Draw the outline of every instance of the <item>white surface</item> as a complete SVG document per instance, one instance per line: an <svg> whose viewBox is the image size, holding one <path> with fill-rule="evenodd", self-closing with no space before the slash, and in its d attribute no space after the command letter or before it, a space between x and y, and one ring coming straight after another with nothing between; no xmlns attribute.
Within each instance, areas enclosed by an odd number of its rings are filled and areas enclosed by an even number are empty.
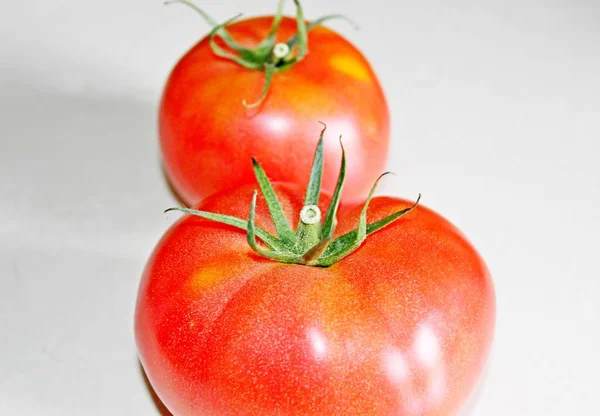
<svg viewBox="0 0 600 416"><path fill-rule="evenodd" d="M307 17L342 11L361 23L362 31L354 32L342 22L331 24L363 49L382 79L392 111L394 133L390 168L399 175L386 183L388 193L411 198L422 191L425 204L439 211L463 229L485 257L494 276L498 302L497 336L485 381L471 407L473 416L537 415L554 416L600 414L597 401L600 367L598 234L600 230L599 146L600 126L600 2L559 0L537 1L330 1L304 0ZM0 367L0 415L158 415L139 370L132 333L132 316L139 275L155 242L173 220L166 220L160 210L175 203L162 178L157 147L155 113L160 90L174 61L209 28L182 6L163 7L160 1L75 0L33 1L5 0L0 17ZM276 1L198 1L220 21L240 12L271 13Z"/></svg>

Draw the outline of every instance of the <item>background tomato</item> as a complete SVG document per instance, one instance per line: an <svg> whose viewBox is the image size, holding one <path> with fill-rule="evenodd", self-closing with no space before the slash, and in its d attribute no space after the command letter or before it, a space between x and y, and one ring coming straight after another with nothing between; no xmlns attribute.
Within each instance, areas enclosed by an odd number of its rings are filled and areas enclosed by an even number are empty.
<svg viewBox="0 0 600 416"><path fill-rule="evenodd" d="M302 61L274 75L266 99L260 107L250 110L241 103L245 100L251 102L259 97L265 81L265 71L247 69L229 60L217 57L211 49L209 39L205 38L186 53L173 70L165 87L159 114L160 140L165 170L175 190L186 203L193 204L218 190L253 182L252 168L248 163L249 157L257 157L272 177L278 180L305 185L311 164L301 157L313 151L320 126L317 121L324 121L335 134L326 141L326 158L323 187L332 192L335 182L340 152L336 135L342 133L353 171L348 175L344 197L349 200L363 196L386 164L389 139L389 117L387 103L375 73L362 54L351 44L335 32L324 27L316 27L308 32L309 53ZM273 17L261 17L241 21L227 26L228 31L242 46L255 47L268 35ZM284 18L277 32L276 41L286 41L297 33L296 22L290 18Z"/></svg>
<svg viewBox="0 0 600 416"><path fill-rule="evenodd" d="M444 218L421 205L388 227L372 234L358 250L327 269L278 263L259 257L248 248L244 231L189 215L175 223L156 247L144 272L136 309L136 338L142 363L156 392L175 415L363 415L446 416L456 414L476 383L489 350L495 319L494 291L486 265L464 236ZM198 209L246 218L254 186L246 186L208 198ZM275 189L291 224L296 223L304 196L297 187L277 185ZM369 223L413 204L407 201L385 197L373 198L369 212ZM343 234L356 228L360 206L340 218L337 234ZM257 224L273 232L273 226L263 199L258 199ZM326 197L319 201L323 212L330 198Z"/></svg>

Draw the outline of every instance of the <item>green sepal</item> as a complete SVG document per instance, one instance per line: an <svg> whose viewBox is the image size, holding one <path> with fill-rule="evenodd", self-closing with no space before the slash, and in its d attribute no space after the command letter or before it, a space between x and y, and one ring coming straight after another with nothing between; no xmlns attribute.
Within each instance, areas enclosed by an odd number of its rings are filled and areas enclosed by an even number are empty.
<svg viewBox="0 0 600 416"><path fill-rule="evenodd" d="M173 207L165 210L165 214L171 211L179 211L181 212L217 222L235 227L246 231L248 227L248 221L236 217L192 209L181 207ZM279 240L260 227L256 227L255 232L258 238L264 242L268 246L273 249L282 249L283 247Z"/></svg>
<svg viewBox="0 0 600 416"><path fill-rule="evenodd" d="M323 160L323 142L324 134L327 128L326 124L320 123L324 126L320 134L320 137L314 155L312 167L304 203L304 205L318 205L322 182Z"/></svg>
<svg viewBox="0 0 600 416"><path fill-rule="evenodd" d="M248 108L254 108L260 106L266 97L269 90L273 75L275 71L275 65L271 63L264 63L265 73L265 82L260 96L257 101L249 104L244 98L243 105Z"/></svg>
<svg viewBox="0 0 600 416"><path fill-rule="evenodd" d="M271 217L280 239L286 243L293 243L295 239L295 234L291 229L282 207L266 174L256 159L252 158L254 173L262 193L266 201Z"/></svg>
<svg viewBox="0 0 600 416"><path fill-rule="evenodd" d="M241 13L218 25L214 26L208 36L211 48L216 55L223 58L231 60L244 67L250 69L260 69L263 65L262 63L254 61L254 54L251 50L244 49L240 51L240 56L236 55L221 48L215 40L218 35L220 30L240 17Z"/></svg>
<svg viewBox="0 0 600 416"><path fill-rule="evenodd" d="M367 225L367 236L385 227L400 218L414 209L420 203L421 195L420 193L417 199L414 204L410 207L406 208L388 216L380 220Z"/></svg>
<svg viewBox="0 0 600 416"><path fill-rule="evenodd" d="M261 41L261 42L255 50L255 54L266 61L270 52L273 48L275 43L275 36L283 18L283 10L284 0L279 0L276 12L274 16L273 23L269 32L266 38Z"/></svg>
<svg viewBox="0 0 600 416"><path fill-rule="evenodd" d="M254 191L251 203L249 218L247 222L247 240L249 245L256 253L264 257L281 262L288 263L298 263L301 259L301 257L292 253L283 250L277 251L263 249L257 244L255 232L256 231L255 222L255 214L257 195L257 191Z"/></svg>
<svg viewBox="0 0 600 416"><path fill-rule="evenodd" d="M379 182L384 176L390 174L390 172L386 172L378 177L378 178L372 187L365 203L361 211L359 218L358 226L352 239L347 241L343 244L336 243L337 240L334 240L325 251L322 257L317 260L316 265L326 267L331 265L345 257L357 249L364 241L367 235L367 210ZM332 246L333 250L327 250Z"/></svg>
<svg viewBox="0 0 600 416"><path fill-rule="evenodd" d="M323 238L330 239L333 235L337 223L337 219L336 217L340 202L340 198L344 183L345 183L346 171L346 165L345 150L342 143L342 137L340 136L339 140L342 153L342 157L339 175L326 216L323 224L322 233Z"/></svg>
<svg viewBox="0 0 600 416"><path fill-rule="evenodd" d="M323 254L331 241L331 238L327 238L322 240L306 252L302 257L303 264L311 266L317 266L318 260Z"/></svg>
<svg viewBox="0 0 600 416"><path fill-rule="evenodd" d="M247 56L251 56L253 51L243 47L236 42L225 28L225 25L221 25L201 8L197 6L192 2L188 0L170 0L165 2L165 5L180 3L187 6L197 12L209 26L218 27L216 34L223 39L224 42L233 50L243 55Z"/></svg>
<svg viewBox="0 0 600 416"><path fill-rule="evenodd" d="M381 229L404 216L417 207L420 202L421 194L419 194L418 198L412 206L399 211L373 223L367 224L367 236ZM329 255L333 252L350 243L356 239L357 230L354 230L339 237L329 245L324 255Z"/></svg>
<svg viewBox="0 0 600 416"><path fill-rule="evenodd" d="M299 62L305 57L308 52L308 39L306 23L304 17L303 10L299 0L293 0L296 6L297 14L296 12L297 32L296 36L298 40L295 46L297 47L297 53L295 58L295 62Z"/></svg>

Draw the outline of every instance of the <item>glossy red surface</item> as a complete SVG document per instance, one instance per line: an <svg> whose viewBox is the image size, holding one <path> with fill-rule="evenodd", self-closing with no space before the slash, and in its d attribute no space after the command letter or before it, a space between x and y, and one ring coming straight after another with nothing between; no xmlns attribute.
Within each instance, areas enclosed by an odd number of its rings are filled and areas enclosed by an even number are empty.
<svg viewBox="0 0 600 416"><path fill-rule="evenodd" d="M173 225L157 246L146 267L140 287L135 319L136 338L142 364L155 390L174 415L369 415L446 416L456 414L474 387L483 368L491 344L495 317L495 302L493 286L486 265L464 236L444 218L420 205L415 210L388 227L370 236L360 249L328 269L280 264L259 257L247 246L245 232L188 215ZM248 186L207 199L200 209L246 218L254 186ZM277 185L276 190L291 222L296 224L304 194L291 187ZM368 213L371 222L413 203L398 199L383 197L373 199ZM352 230L357 225L359 209L351 209L339 221L338 234ZM263 199L259 199L256 224L273 231ZM323 209L329 201L322 197Z"/></svg>
<svg viewBox="0 0 600 416"><path fill-rule="evenodd" d="M350 200L365 196L373 182L386 165L389 140L389 114L385 97L375 74L363 55L351 44L333 31L322 26L309 31L309 52L305 59L291 68L274 75L268 96L260 108L250 110L243 106L242 101L252 102L259 97L264 84L264 72L244 68L230 61L215 56L206 38L189 50L173 70L164 91L159 114L160 140L165 170L177 193L190 205L219 190L255 182L250 159L256 157L273 179L305 186L311 165L305 155L313 153L322 127L318 121L326 123L324 189L332 192L338 174L340 155L338 136L342 133L352 172L348 172L344 198ZM242 21L227 26L233 37L246 47L256 46L268 33L273 18L262 17ZM285 17L278 32L278 39L283 42L296 33L295 20Z"/></svg>

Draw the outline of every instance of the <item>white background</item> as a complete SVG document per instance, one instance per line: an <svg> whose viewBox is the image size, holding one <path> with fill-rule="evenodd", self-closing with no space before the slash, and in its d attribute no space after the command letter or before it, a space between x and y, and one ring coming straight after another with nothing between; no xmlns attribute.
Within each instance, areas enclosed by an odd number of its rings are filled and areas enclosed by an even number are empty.
<svg viewBox="0 0 600 416"><path fill-rule="evenodd" d="M361 24L359 33L340 21L330 25L352 40L370 59L387 93L393 119L393 141L389 168L398 174L386 182L386 193L412 198L423 192L423 201L459 226L483 254L494 276L498 302L497 336L484 381L465 413L474 416L536 415L555 416L600 414L597 397L600 386L599 296L600 168L600 2L592 0L452 1L330 1L304 0L307 18L341 11ZM132 332L132 318L137 286L145 260L162 232L174 221L165 219L161 210L175 203L162 177L157 146L156 110L161 88L173 63L209 29L194 13L180 5L164 7L160 1L122 0L4 0L0 20L0 415L159 415L140 372ZM220 21L244 11L247 15L272 13L276 0L197 1Z"/></svg>

